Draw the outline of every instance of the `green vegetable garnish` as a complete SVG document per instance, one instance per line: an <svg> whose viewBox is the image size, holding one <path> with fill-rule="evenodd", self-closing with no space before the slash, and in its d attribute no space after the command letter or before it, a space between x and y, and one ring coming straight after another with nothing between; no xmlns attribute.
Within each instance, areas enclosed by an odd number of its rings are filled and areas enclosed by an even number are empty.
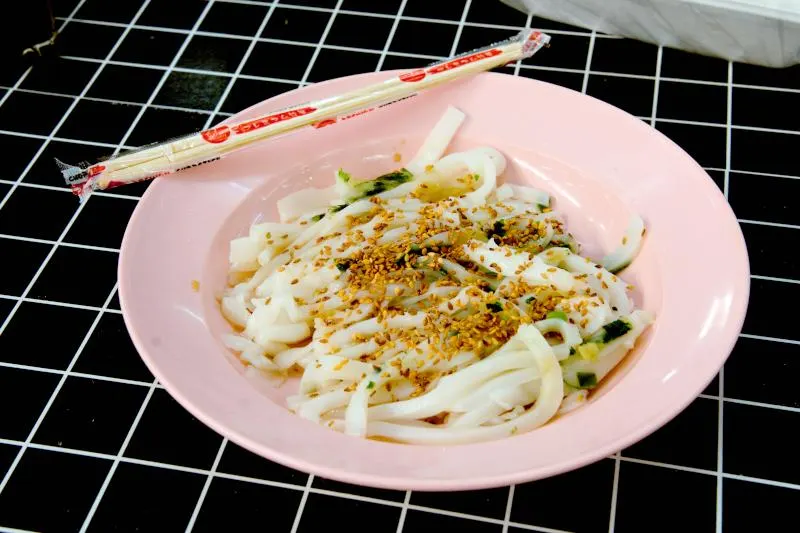
<svg viewBox="0 0 800 533"><path fill-rule="evenodd" d="M501 220L499 220L494 222L492 228L486 231L487 239L490 239L496 236L498 237L502 237L506 235L505 223Z"/></svg>
<svg viewBox="0 0 800 533"><path fill-rule="evenodd" d="M503 309L502 303L497 302L486 303L486 307L494 312L501 312Z"/></svg>
<svg viewBox="0 0 800 533"><path fill-rule="evenodd" d="M349 175L342 176L342 170L339 171L339 178L340 182L347 183L350 189L350 194L347 198L347 202L351 202L376 195L394 188L413 179L412 173L405 168L380 176L372 180L364 181L356 183L351 183Z"/></svg>
<svg viewBox="0 0 800 533"><path fill-rule="evenodd" d="M472 178L474 181L478 181L480 179L480 175L478 174L472 174Z"/></svg>
<svg viewBox="0 0 800 533"><path fill-rule="evenodd" d="M570 351L569 352L570 356L575 355L576 353L576 351L574 347L570 347Z"/></svg>
<svg viewBox="0 0 800 533"><path fill-rule="evenodd" d="M591 372L577 372L576 375L579 387L584 389L593 387L597 385L597 378L595 373Z"/></svg>
<svg viewBox="0 0 800 533"><path fill-rule="evenodd" d="M632 329L632 326L627 322L621 319L619 319L603 326L604 332L602 338L602 342L607 343L622 336Z"/></svg>
<svg viewBox="0 0 800 533"><path fill-rule="evenodd" d="M535 296L531 296L527 298L526 297L525 301L527 304L531 304L536 299Z"/></svg>
<svg viewBox="0 0 800 533"><path fill-rule="evenodd" d="M375 384L373 381L369 381L371 382L368 382L367 389L371 389L374 388Z"/></svg>
<svg viewBox="0 0 800 533"><path fill-rule="evenodd" d="M324 213L321 213L310 218L312 222L317 222L321 220L325 215Z"/></svg>
<svg viewBox="0 0 800 533"><path fill-rule="evenodd" d="M351 175L340 168L337 173L337 177L340 181L344 183L348 183L351 179Z"/></svg>
<svg viewBox="0 0 800 533"><path fill-rule="evenodd" d="M546 318L549 319L559 319L564 321L568 321L568 316L562 311L552 311L548 313L547 312Z"/></svg>
<svg viewBox="0 0 800 533"><path fill-rule="evenodd" d="M341 205L336 205L329 208L329 212L332 213L336 213L342 210L347 207L347 204L339 204Z"/></svg>
<svg viewBox="0 0 800 533"><path fill-rule="evenodd" d="M406 256L417 255L421 254L422 248L416 244L412 244L405 253L401 254L397 259L395 264L400 265L406 262Z"/></svg>
<svg viewBox="0 0 800 533"><path fill-rule="evenodd" d="M348 270L352 263L352 261L348 260L341 260L336 262L336 267L340 272L344 272Z"/></svg>

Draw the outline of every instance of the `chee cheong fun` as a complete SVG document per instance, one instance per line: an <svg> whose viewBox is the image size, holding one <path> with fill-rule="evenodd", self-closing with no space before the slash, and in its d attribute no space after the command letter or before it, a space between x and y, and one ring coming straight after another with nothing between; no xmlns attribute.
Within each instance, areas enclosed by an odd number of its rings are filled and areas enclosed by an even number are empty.
<svg viewBox="0 0 800 533"><path fill-rule="evenodd" d="M225 336L224 342L247 365L263 373L287 374L292 370L302 370L298 394L287 398L288 408L300 416L351 435L418 444L446 445L484 441L529 431L585 402L588 393L623 359L654 318L649 312L634 308L626 283L615 275L636 256L645 231L640 217L633 218L619 248L597 264L579 255L579 245L552 210L549 194L534 188L498 183L507 165L503 155L489 146L443 155L463 120L463 112L449 107L406 168L363 182L339 169L333 188L300 190L277 202L281 221L253 224L248 235L231 241L230 266L232 285L222 298L222 312L239 333Z"/></svg>

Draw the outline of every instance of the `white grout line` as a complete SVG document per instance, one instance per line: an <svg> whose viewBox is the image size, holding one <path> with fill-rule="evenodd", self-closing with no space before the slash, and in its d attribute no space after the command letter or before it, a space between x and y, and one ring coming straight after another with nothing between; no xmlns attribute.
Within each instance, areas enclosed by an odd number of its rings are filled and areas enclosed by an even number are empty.
<svg viewBox="0 0 800 533"><path fill-rule="evenodd" d="M740 333L739 336L743 338L748 338L748 339L768 341L789 344L796 345L800 346L800 340L788 339L759 335L754 334Z"/></svg>
<svg viewBox="0 0 800 533"><path fill-rule="evenodd" d="M738 404L756 407L800 413L800 407L796 407L780 404L773 404L755 401L725 397L716 395L700 394L698 397L716 401L720 400L720 399L727 403Z"/></svg>
<svg viewBox="0 0 800 533"><path fill-rule="evenodd" d="M34 183L30 183L22 181L18 184L20 188L40 189L44 190L55 191L72 195L72 192L64 186L61 187L57 186L45 185ZM111 198L115 198L138 201L141 197L130 195L113 193L98 191L92 194L96 196ZM13 185L15 182L11 180L0 179L0 184L4 184Z"/></svg>
<svg viewBox="0 0 800 533"><path fill-rule="evenodd" d="M299 503L293 523L291 528L290 533L297 533L302 516L305 505L307 501L310 490L315 476L313 474L309 474L308 478Z"/></svg>
<svg viewBox="0 0 800 533"><path fill-rule="evenodd" d="M222 457L228 441L228 438L223 438L211 468L205 482L195 507L185 531L186 533L190 533L192 530L201 510L203 503Z"/></svg>
<svg viewBox="0 0 800 533"><path fill-rule="evenodd" d="M116 383L139 386L144 386L149 387L150 383L122 378L92 374L48 368L28 365L8 362L0 361L0 367L57 375L66 375L70 377L75 377L99 381L111 382Z"/></svg>
<svg viewBox="0 0 800 533"><path fill-rule="evenodd" d="M449 56L452 57L456 55L456 53L460 39L462 33L465 25L469 10L471 7L471 0L466 0L460 19L457 24L458 24L454 38L454 40L450 50Z"/></svg>
<svg viewBox="0 0 800 533"><path fill-rule="evenodd" d="M408 508L410 501L412 491L406 491L404 497L400 513L396 530L396 533L402 533L404 526L405 520L408 512Z"/></svg>
<svg viewBox="0 0 800 533"><path fill-rule="evenodd" d="M797 180L800 180L800 174L796 175L773 173L760 172L747 170L738 170L732 168L729 172L739 174L757 176L766 177L781 178ZM709 170L725 170L723 169L716 169L713 167L703 167Z"/></svg>
<svg viewBox="0 0 800 533"><path fill-rule="evenodd" d="M101 319L104 312L114 295L117 287L115 284L82 340L74 355L53 391L44 407L42 409L39 416L34 424L12 463L9 467L0 485L0 496L3 492L26 450L30 445L38 429L41 425L60 391L63 387L72 369L76 363Z"/></svg>
<svg viewBox="0 0 800 533"><path fill-rule="evenodd" d="M57 301L26 297L0 294L0 299L16 301L24 303L32 303L56 306L57 307L61 307L91 311L99 312L102 308L101 307L78 304ZM104 312L119 314L122 312L114 309L108 309Z"/></svg>
<svg viewBox="0 0 800 533"><path fill-rule="evenodd" d="M55 245L57 241L28 237L19 236L8 234L0 233L0 239L6 239L19 241L53 245ZM120 249L74 243L66 242L61 242L60 245L66 247L90 250L108 252L118 253Z"/></svg>
<svg viewBox="0 0 800 533"><path fill-rule="evenodd" d="M401 0L400 6L398 7L398 11L393 20L392 25L388 34L375 69L375 73L381 71L384 62L398 26L401 17L406 5L407 0Z"/></svg>
<svg viewBox="0 0 800 533"><path fill-rule="evenodd" d="M714 470L707 470L705 469L674 464L661 463L654 461L627 456L625 456L620 453L620 462L632 463L670 469L716 477L718 473Z"/></svg>
<svg viewBox="0 0 800 533"><path fill-rule="evenodd" d="M784 482L769 480L743 475L725 473L723 476L726 479L745 481L768 486L791 489L792 490L800 490L800 485Z"/></svg>
<svg viewBox="0 0 800 533"><path fill-rule="evenodd" d="M609 524L608 529L609 533L614 533L615 528L617 504L618 499L620 470L621 465L620 463L621 453L617 452L614 456L614 469L610 507Z"/></svg>
<svg viewBox="0 0 800 533"><path fill-rule="evenodd" d="M800 225L779 223L773 222L760 221L745 219L737 219L739 223L743 223L747 224L769 226L778 227L790 229L800 229Z"/></svg>
<svg viewBox="0 0 800 533"><path fill-rule="evenodd" d="M114 149L117 145L114 144L95 141L89 141L56 136L44 135L25 132L15 131L0 129L0 134L40 140L51 140L83 145L101 147Z"/></svg>
<svg viewBox="0 0 800 533"><path fill-rule="evenodd" d="M337 0L336 6L333 10L325 27L319 41L315 47L309 62L299 83L301 87L306 85L309 76L313 68L320 53L324 43L335 21L336 16L339 11L342 4L343 0Z"/></svg>
<svg viewBox="0 0 800 533"><path fill-rule="evenodd" d="M0 526L0 533L41 533L31 530L27 530L21 529L2 526Z"/></svg>
<svg viewBox="0 0 800 533"><path fill-rule="evenodd" d="M657 51L656 68L654 83L654 91L651 112L650 125L654 127L656 122L659 98L660 80L663 55L663 47L659 46Z"/></svg>
<svg viewBox="0 0 800 533"><path fill-rule="evenodd" d="M113 459L113 463L110 468L85 518L79 533L85 533L96 511L125 452L145 411L148 404L154 393L157 381L154 379L141 405L117 454Z"/></svg>
<svg viewBox="0 0 800 533"><path fill-rule="evenodd" d="M515 485L510 485L508 488L508 494L504 516L502 529L502 533L508 533L509 526L511 518L511 513L512 511L515 492Z"/></svg>
<svg viewBox="0 0 800 533"><path fill-rule="evenodd" d="M520 529L542 533L575 533L569 531L527 524L514 522L510 522L509 526L516 529Z"/></svg>
<svg viewBox="0 0 800 533"><path fill-rule="evenodd" d="M796 284L800 284L800 280L791 279L776 277L757 275L750 275L751 279L763 280L770 281L785 283Z"/></svg>
<svg viewBox="0 0 800 533"><path fill-rule="evenodd" d="M131 106L142 106L143 102L128 100L117 100L106 98L91 96L84 96L81 100L124 105ZM203 114L208 114L213 113L209 110L205 109L188 108L164 104L151 104L151 107L155 108ZM63 97L70 98L75 98L75 96L67 93L62 93L46 91L35 89L24 89L20 88L15 90L18 92L49 96ZM112 147L116 147L116 144L106 143L99 143ZM4 88L2 85L0 89Z"/></svg>
<svg viewBox="0 0 800 533"><path fill-rule="evenodd" d="M594 46L596 38L596 31L592 31L589 42L587 51L587 55L585 67L583 72L584 78L583 78L581 91L583 94L587 94L588 83L591 72L591 66L593 55Z"/></svg>

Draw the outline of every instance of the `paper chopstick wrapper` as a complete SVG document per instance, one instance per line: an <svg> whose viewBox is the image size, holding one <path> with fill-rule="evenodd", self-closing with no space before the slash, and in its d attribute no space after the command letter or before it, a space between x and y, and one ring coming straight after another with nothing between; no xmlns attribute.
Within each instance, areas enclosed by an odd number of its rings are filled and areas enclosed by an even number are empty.
<svg viewBox="0 0 800 533"><path fill-rule="evenodd" d="M409 71L382 82L339 95L282 109L261 117L234 124L217 126L191 135L152 145L113 157L92 165L68 165L57 160L63 176L75 194L84 199L94 191L103 190L174 173L219 159L228 154L269 138L309 126L320 128L366 113L412 96L425 89L472 74L488 70L532 55L549 42L550 36L537 31L525 30L512 38L426 67Z"/></svg>

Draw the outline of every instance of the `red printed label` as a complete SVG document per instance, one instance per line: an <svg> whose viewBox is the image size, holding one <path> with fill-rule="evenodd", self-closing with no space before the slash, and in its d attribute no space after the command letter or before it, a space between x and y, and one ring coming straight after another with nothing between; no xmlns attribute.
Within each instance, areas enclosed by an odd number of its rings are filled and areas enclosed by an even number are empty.
<svg viewBox="0 0 800 533"><path fill-rule="evenodd" d="M304 107L306 108L295 109L278 113L236 125L231 128L235 134L242 134L280 122L309 114L317 110L313 107Z"/></svg>
<svg viewBox="0 0 800 533"><path fill-rule="evenodd" d="M99 174L106 169L106 167L102 165L97 165L90 167L87 171L87 178L91 178Z"/></svg>
<svg viewBox="0 0 800 533"><path fill-rule="evenodd" d="M317 122L313 124L313 127L317 129L334 124L338 121L337 120L333 118L329 119L325 119L321 121Z"/></svg>
<svg viewBox="0 0 800 533"><path fill-rule="evenodd" d="M501 49L491 49L491 50L479 52L474 54L452 60L440 65L428 69L427 72L431 74L436 74L457 68L479 61L502 54Z"/></svg>
<svg viewBox="0 0 800 533"><path fill-rule="evenodd" d="M420 81L425 78L426 72L422 69L416 69L418 70L411 71L400 75L399 79L404 82L416 82Z"/></svg>
<svg viewBox="0 0 800 533"><path fill-rule="evenodd" d="M214 144L223 142L228 139L231 133L228 126L219 126L219 127L201 132L201 135L204 140L210 143Z"/></svg>

